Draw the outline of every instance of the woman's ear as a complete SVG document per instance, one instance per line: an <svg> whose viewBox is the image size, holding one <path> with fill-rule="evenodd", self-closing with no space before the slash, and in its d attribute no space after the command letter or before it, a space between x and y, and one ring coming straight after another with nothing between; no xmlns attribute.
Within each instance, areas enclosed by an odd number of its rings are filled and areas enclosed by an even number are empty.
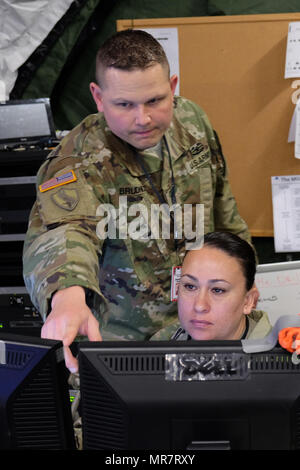
<svg viewBox="0 0 300 470"><path fill-rule="evenodd" d="M246 293L246 294L243 313L247 315L248 314L250 314L252 310L256 308L257 301L258 299L259 293L255 285Z"/></svg>

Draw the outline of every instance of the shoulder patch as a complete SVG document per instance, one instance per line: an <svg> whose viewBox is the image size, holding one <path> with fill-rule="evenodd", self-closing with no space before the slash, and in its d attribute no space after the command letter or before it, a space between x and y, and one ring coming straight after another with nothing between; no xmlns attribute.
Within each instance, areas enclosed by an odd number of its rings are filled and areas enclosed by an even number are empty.
<svg viewBox="0 0 300 470"><path fill-rule="evenodd" d="M77 205L79 201L79 195L77 190L72 188L71 189L65 188L61 188L56 192L52 194L51 193L51 198L54 203L55 204L59 207L63 209L68 211L72 211Z"/></svg>
<svg viewBox="0 0 300 470"><path fill-rule="evenodd" d="M40 192L44 192L62 185L67 184L73 182L77 180L77 178L73 170L53 178L45 182L39 186L39 188Z"/></svg>

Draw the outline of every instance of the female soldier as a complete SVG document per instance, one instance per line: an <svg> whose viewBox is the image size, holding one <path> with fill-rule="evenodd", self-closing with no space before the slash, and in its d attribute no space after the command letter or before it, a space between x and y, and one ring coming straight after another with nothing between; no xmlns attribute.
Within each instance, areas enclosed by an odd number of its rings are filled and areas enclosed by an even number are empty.
<svg viewBox="0 0 300 470"><path fill-rule="evenodd" d="M178 293L178 312L179 322L158 332L152 339L203 340L232 340L248 338L263 338L271 331L272 327L265 312L254 310L257 297L257 290L254 284L256 269L256 259L254 251L250 244L234 234L227 232L213 232L205 235L202 248L187 252L182 267Z"/></svg>

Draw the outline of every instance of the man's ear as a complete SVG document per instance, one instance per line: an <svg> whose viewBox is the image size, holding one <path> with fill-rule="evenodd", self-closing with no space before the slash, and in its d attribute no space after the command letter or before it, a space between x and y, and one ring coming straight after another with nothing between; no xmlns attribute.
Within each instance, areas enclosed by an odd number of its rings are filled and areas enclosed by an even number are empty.
<svg viewBox="0 0 300 470"><path fill-rule="evenodd" d="M244 308L244 314L250 314L253 309L255 309L257 301L258 293L256 286L253 286L246 294Z"/></svg>
<svg viewBox="0 0 300 470"><path fill-rule="evenodd" d="M176 88L178 81L178 76L174 74L174 75L171 76L170 81L171 90L173 95L174 96Z"/></svg>
<svg viewBox="0 0 300 470"><path fill-rule="evenodd" d="M90 90L93 98L96 104L97 108L98 111L101 112L103 111L102 94L101 88L95 82L91 82L90 85Z"/></svg>

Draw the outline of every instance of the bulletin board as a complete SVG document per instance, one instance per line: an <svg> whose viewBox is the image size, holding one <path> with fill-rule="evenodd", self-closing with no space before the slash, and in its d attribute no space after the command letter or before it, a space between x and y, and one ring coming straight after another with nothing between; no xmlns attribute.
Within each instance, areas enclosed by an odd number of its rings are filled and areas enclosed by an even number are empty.
<svg viewBox="0 0 300 470"><path fill-rule="evenodd" d="M273 236L273 222L271 180L271 176L300 174L300 160L294 157L294 143L288 143L289 129L295 106L292 99L297 91L296 79L284 79L288 28L290 22L300 21L300 13L247 15L182 18L117 20L117 30L132 28L177 28L178 34L180 74L180 94L198 103L205 111L219 136L228 165L230 182L241 214L248 224L252 236Z"/></svg>

